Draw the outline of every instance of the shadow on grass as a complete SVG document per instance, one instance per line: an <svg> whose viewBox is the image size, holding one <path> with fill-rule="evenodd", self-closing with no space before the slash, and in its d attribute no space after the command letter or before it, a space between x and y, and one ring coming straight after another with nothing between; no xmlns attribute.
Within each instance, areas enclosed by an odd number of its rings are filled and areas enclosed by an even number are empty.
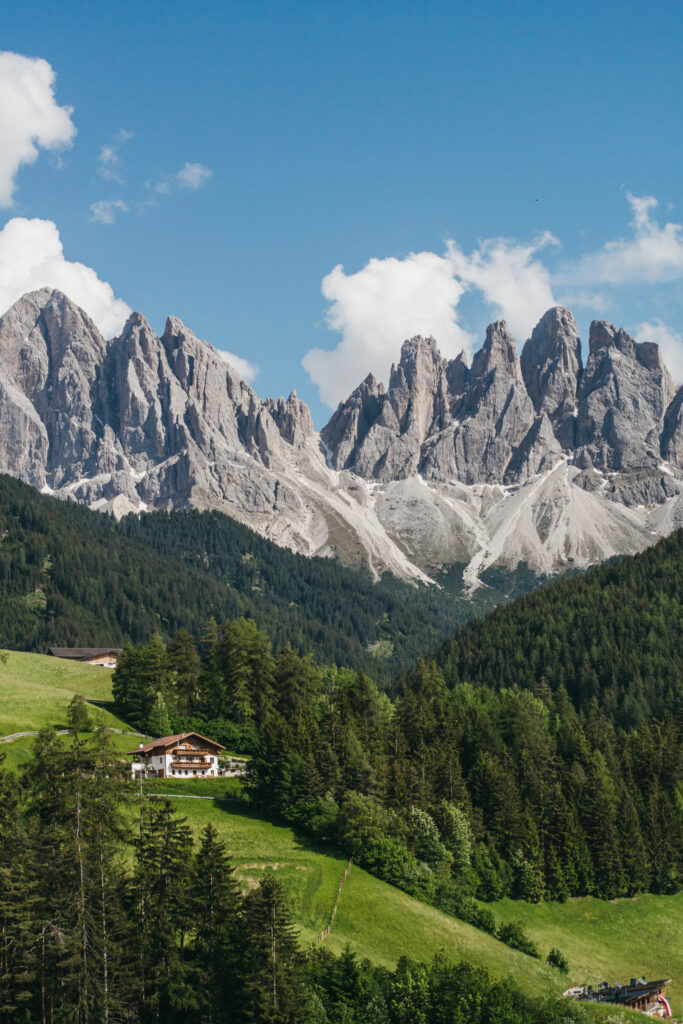
<svg viewBox="0 0 683 1024"><path fill-rule="evenodd" d="M305 832L300 826L265 811L244 797L216 797L213 802L227 813L238 813L243 817L279 828L288 829L294 836L295 848L323 856L337 858L344 861L348 861L348 854L331 842L315 839Z"/></svg>
<svg viewBox="0 0 683 1024"><path fill-rule="evenodd" d="M96 708L109 712L116 717L120 717L116 704L113 700L102 700L91 698L85 698L86 702Z"/></svg>

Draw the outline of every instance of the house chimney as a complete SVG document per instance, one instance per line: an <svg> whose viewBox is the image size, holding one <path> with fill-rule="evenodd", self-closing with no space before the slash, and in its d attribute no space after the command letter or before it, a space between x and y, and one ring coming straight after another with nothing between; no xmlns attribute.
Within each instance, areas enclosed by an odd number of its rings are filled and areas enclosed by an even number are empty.
<svg viewBox="0 0 683 1024"><path fill-rule="evenodd" d="M139 749L143 749L144 744L139 744Z"/></svg>

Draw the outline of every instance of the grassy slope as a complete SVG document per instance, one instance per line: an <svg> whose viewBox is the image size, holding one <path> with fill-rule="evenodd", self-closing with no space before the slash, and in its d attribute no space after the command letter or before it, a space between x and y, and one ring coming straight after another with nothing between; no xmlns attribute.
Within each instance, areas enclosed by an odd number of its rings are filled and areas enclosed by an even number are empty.
<svg viewBox="0 0 683 1024"><path fill-rule="evenodd" d="M337 953L349 942L360 955L391 967L402 954L421 960L444 948L454 960L470 959L498 975L514 972L535 991L542 992L548 985L562 989L563 985L557 972L503 945L484 933L421 903L375 878L354 866L344 886L332 933L324 942ZM273 869L285 889L304 944L312 944L329 921L336 897L338 884L347 863L346 857L325 849L312 847L290 828L267 822L235 805L188 799L178 808L196 833L210 822L226 842L230 857L243 884L252 885L267 868Z"/></svg>
<svg viewBox="0 0 683 1024"><path fill-rule="evenodd" d="M555 946L564 952L570 963L570 979L572 983L597 983L603 980L622 982L643 975L649 978L671 977L674 983L670 987L674 1016L683 1017L683 891L675 896L658 896L647 894L630 899L607 901L591 899L573 899L564 904L543 903L536 905L506 900L493 906L494 913L502 920L520 920L530 936L543 951Z"/></svg>
<svg viewBox="0 0 683 1024"><path fill-rule="evenodd" d="M111 700L111 670L41 655L11 652L6 663L0 665L0 737L19 732L36 730L47 724L60 728L66 728L68 705L74 694L79 693L88 700L106 702ZM32 738L23 738L11 743L0 744L0 748L7 756L7 767L14 769L28 759L32 743ZM129 726L105 708L90 706L92 720L110 727L127 730ZM116 746L123 750L132 749L135 743L130 735L115 736Z"/></svg>

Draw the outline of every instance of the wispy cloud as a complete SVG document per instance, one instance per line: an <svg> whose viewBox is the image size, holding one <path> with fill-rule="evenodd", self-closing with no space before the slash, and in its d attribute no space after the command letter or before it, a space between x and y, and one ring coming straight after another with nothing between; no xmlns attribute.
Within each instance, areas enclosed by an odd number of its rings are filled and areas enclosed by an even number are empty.
<svg viewBox="0 0 683 1024"><path fill-rule="evenodd" d="M128 213L130 209L129 205L122 199L116 199L114 200L100 200L90 204L91 221L108 225L114 224L118 213Z"/></svg>
<svg viewBox="0 0 683 1024"><path fill-rule="evenodd" d="M200 188L208 181L212 174L212 170L200 163L192 163L186 162L175 176L176 185L180 189L187 189L196 190Z"/></svg>
<svg viewBox="0 0 683 1024"><path fill-rule="evenodd" d="M71 120L73 108L56 104L54 92L56 75L50 64L43 59L26 57L16 53L3 51L0 55L0 207L10 207L12 203L16 176L21 165L35 163L40 148L52 150L71 146L77 129Z"/></svg>
<svg viewBox="0 0 683 1024"><path fill-rule="evenodd" d="M173 191L187 189L195 191L202 187L212 175L212 170L201 163L193 162L186 162L177 172L164 175L155 182L147 182L148 188L158 195L168 195Z"/></svg>
<svg viewBox="0 0 683 1024"><path fill-rule="evenodd" d="M114 181L120 184L124 184L123 168L123 162L120 152L120 147L133 138L133 132L121 129L114 135L110 141L102 146L98 158L100 175L107 180Z"/></svg>
<svg viewBox="0 0 683 1024"><path fill-rule="evenodd" d="M165 175L156 181L145 182L148 193L147 198L141 201L120 198L99 200L90 204L90 221L108 225L114 224L119 214L132 213L141 215L158 206L160 198L168 196L174 191L197 190L207 182L213 173L211 169L199 163L186 162L180 170L172 174ZM103 147L103 153L106 149L104 165L109 173L110 180L121 181L116 175L122 166L116 150L109 151L109 147ZM125 134L127 138L132 137L132 133L123 133L119 132L117 138ZM102 170L102 153L100 159Z"/></svg>

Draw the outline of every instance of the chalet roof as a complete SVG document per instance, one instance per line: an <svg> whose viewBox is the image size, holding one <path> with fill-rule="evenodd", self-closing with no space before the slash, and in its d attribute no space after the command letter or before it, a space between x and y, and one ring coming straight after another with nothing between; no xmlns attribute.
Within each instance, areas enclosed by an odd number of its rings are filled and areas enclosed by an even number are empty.
<svg viewBox="0 0 683 1024"><path fill-rule="evenodd" d="M648 982L642 981L626 985L622 987L628 998L633 994L643 994L653 990L658 990L671 983L671 979L660 979L660 980Z"/></svg>
<svg viewBox="0 0 683 1024"><path fill-rule="evenodd" d="M603 982L595 991L593 995L603 1000L621 1003L631 1003L649 994L652 995L661 990L667 985L671 983L671 979L661 979L649 982L644 978L632 979L630 983L611 985Z"/></svg>
<svg viewBox="0 0 683 1024"><path fill-rule="evenodd" d="M71 648L49 647L48 654L56 657L77 660L84 660L109 654L121 654L121 648Z"/></svg>
<svg viewBox="0 0 683 1024"><path fill-rule="evenodd" d="M222 750L227 749L215 741L209 739L194 731L190 731L159 738L140 746L134 750L127 752L132 755L149 753L156 749L162 748L164 749L182 741L193 737L198 739L218 750Z"/></svg>

